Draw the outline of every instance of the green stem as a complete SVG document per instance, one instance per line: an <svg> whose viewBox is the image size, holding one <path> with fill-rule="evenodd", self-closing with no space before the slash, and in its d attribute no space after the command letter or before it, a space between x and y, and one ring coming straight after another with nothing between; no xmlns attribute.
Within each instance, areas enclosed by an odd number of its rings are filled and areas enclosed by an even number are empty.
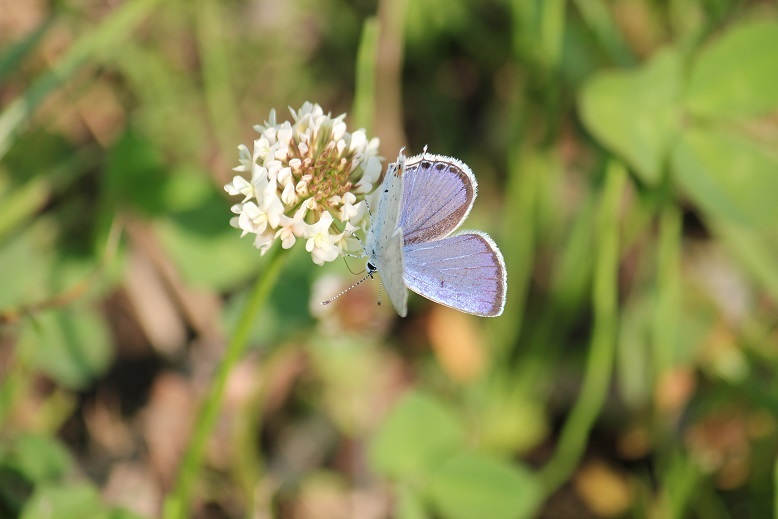
<svg viewBox="0 0 778 519"><path fill-rule="evenodd" d="M678 206L669 203L661 212L657 262L657 290L652 335L654 358L654 371L657 379L668 373L677 363L679 347L678 335L679 325L681 288L680 284L681 276L680 272L682 229L682 218ZM661 382L655 379L655 384Z"/></svg>
<svg viewBox="0 0 778 519"><path fill-rule="evenodd" d="M368 134L371 134L373 129L376 97L376 74L379 32L379 26L378 21L374 16L366 20L363 25L363 31L358 50L356 65L355 93L352 112L352 119L356 128L365 128Z"/></svg>
<svg viewBox="0 0 778 519"><path fill-rule="evenodd" d="M594 327L581 395L575 404L562 430L557 450L547 464L539 473L547 495L554 493L570 476L577 466L584 452L590 432L605 400L612 375L615 353L615 342L618 323L617 314L619 241L619 206L626 179L626 170L622 164L614 160L608 166L598 221L593 294Z"/></svg>
<svg viewBox="0 0 778 519"><path fill-rule="evenodd" d="M776 459L774 466L773 475L774 497L774 505L773 509L774 513L774 519L778 519L778 459Z"/></svg>
<svg viewBox="0 0 778 519"><path fill-rule="evenodd" d="M200 467L206 445L217 418L227 380L245 349L249 335L257 314L266 301L280 273L284 256L279 246L271 249L264 271L259 275L240 316L234 333L229 343L210 390L201 406L192 437L181 466L176 484L171 496L166 499L163 514L164 519L176 519L189 517L189 504L192 487Z"/></svg>
<svg viewBox="0 0 778 519"><path fill-rule="evenodd" d="M233 150L239 134L240 117L235 102L236 97L232 91L233 66L226 36L228 29L224 27L227 18L221 10L223 5L217 0L199 0L191 4L194 11L198 47L202 62L201 71L203 83L204 96L211 121L221 150Z"/></svg>
<svg viewBox="0 0 778 519"><path fill-rule="evenodd" d="M606 4L603 0L573 0L583 19L613 61L620 65L626 66L634 63L635 59L626 43L621 35L618 27L611 15Z"/></svg>

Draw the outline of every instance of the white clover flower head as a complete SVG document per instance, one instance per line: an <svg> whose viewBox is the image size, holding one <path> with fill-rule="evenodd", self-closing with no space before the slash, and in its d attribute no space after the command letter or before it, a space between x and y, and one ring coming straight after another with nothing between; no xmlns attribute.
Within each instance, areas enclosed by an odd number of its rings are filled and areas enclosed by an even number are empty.
<svg viewBox="0 0 778 519"><path fill-rule="evenodd" d="M237 175L224 188L229 195L244 197L242 201L232 206L233 217L229 223L242 231L242 235L255 234L254 244L263 255L277 238L285 250L292 247L298 238L303 238L314 262L320 265L335 260L342 253L357 250L351 232L365 227L367 210L365 196L372 191L380 176L382 158L378 154L379 139L368 139L364 129L349 133L343 115L334 118L317 104L306 102L298 111L290 109L293 121L277 123L275 111L271 111L268 121L253 128L261 134L254 142L253 152L245 145L239 145L239 165L232 170L247 176Z"/></svg>

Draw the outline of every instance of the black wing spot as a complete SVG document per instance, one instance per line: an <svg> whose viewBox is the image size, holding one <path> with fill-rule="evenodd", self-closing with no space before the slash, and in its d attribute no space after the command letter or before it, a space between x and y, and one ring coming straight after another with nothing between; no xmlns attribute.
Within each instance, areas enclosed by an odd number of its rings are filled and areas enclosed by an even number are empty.
<svg viewBox="0 0 778 519"><path fill-rule="evenodd" d="M446 164L441 162L436 164L435 167L436 170L441 171L445 169L446 168Z"/></svg>

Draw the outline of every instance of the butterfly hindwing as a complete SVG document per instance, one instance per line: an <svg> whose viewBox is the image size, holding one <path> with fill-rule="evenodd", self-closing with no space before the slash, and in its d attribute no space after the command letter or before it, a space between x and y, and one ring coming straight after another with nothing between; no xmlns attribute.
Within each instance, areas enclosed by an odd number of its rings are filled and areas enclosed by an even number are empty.
<svg viewBox="0 0 778 519"><path fill-rule="evenodd" d="M483 316L498 316L503 312L507 285L506 272L502 255L495 244L487 234L471 231L442 239L408 245L404 248L405 270L405 285L413 291L433 301L467 313Z"/></svg>

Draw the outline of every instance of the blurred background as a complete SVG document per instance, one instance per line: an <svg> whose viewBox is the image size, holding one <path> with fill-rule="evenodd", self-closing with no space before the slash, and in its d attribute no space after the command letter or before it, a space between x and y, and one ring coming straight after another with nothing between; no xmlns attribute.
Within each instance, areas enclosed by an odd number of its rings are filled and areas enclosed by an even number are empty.
<svg viewBox="0 0 778 519"><path fill-rule="evenodd" d="M381 140L381 155L392 159L400 148L455 156L473 167L481 194L465 227L489 231L506 256L509 286L505 315L492 320L466 316L412 295L407 319L376 303L377 283L365 283L325 309L318 304L357 280L340 261L317 268L300 243L290 250L277 282L255 321L247 349L230 373L199 471L192 472L191 518L467 518L771 517L776 496L778 413L778 3L766 0L384 0L0 1L0 518L150 518L163 516L163 502L176 486L201 401L207 395L249 288L268 263L229 223L231 199L222 190L238 162L237 145L251 143L273 107L280 123L308 100ZM364 268L361 260L345 261L354 272Z"/></svg>

